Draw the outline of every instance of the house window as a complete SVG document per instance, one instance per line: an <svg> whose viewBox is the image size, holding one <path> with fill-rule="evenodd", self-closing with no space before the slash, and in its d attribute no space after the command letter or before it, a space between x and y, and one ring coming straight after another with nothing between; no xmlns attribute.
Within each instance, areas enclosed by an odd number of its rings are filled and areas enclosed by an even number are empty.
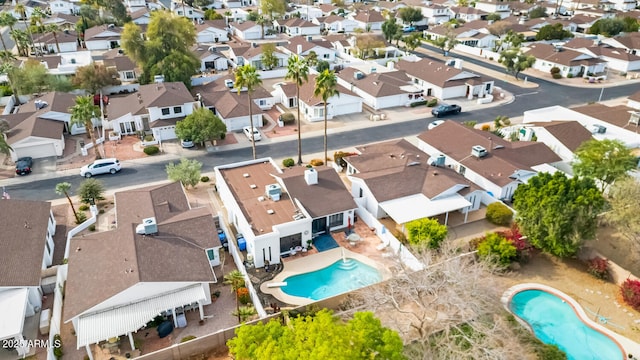
<svg viewBox="0 0 640 360"><path fill-rule="evenodd" d="M330 58L330 54L325 53L323 56L324 59L329 59Z"/></svg>
<svg viewBox="0 0 640 360"><path fill-rule="evenodd" d="M182 108L181 106L177 106L173 108L173 110L175 114L179 114L182 113Z"/></svg>
<svg viewBox="0 0 640 360"><path fill-rule="evenodd" d="M47 254L51 255L51 250L50 245L48 239L45 242Z"/></svg>
<svg viewBox="0 0 640 360"><path fill-rule="evenodd" d="M135 75L133 71L127 71L123 73L125 74L124 75L125 79L135 79Z"/></svg>
<svg viewBox="0 0 640 360"><path fill-rule="evenodd" d="M361 187L359 190L359 198L362 198L363 196L363 190Z"/></svg>
<svg viewBox="0 0 640 360"><path fill-rule="evenodd" d="M461 165L460 164L459 173L459 174L464 175L466 171L466 167L465 167Z"/></svg>
<svg viewBox="0 0 640 360"><path fill-rule="evenodd" d="M208 260L211 261L215 260L215 253L214 249L208 249L206 250L207 254Z"/></svg>
<svg viewBox="0 0 640 360"><path fill-rule="evenodd" d="M162 108L161 111L162 115L165 116L170 114L170 109L168 108Z"/></svg>
<svg viewBox="0 0 640 360"><path fill-rule="evenodd" d="M329 227L333 227L342 225L344 223L343 218L344 213L339 213L337 214L336 214L329 216Z"/></svg>
<svg viewBox="0 0 640 360"><path fill-rule="evenodd" d="M259 106L265 106L266 104L266 100L262 99L260 100L259 101Z"/></svg>

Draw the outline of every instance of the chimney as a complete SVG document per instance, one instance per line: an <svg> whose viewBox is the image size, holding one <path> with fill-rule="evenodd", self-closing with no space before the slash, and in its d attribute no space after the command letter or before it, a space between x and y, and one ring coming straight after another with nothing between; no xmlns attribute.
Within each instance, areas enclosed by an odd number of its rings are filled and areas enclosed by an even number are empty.
<svg viewBox="0 0 640 360"><path fill-rule="evenodd" d="M304 175L305 182L309 185L316 185L318 182L318 174L316 170L312 168L310 168L305 170Z"/></svg>

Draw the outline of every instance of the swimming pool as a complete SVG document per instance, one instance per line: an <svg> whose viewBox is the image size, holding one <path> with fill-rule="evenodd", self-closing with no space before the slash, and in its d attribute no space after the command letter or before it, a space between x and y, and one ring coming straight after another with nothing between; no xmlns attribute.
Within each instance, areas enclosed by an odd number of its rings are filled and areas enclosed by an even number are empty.
<svg viewBox="0 0 640 360"><path fill-rule="evenodd" d="M378 270L357 260L350 258L345 258L337 261L327 267L311 272L290 276L283 280L287 285L280 288L284 293L289 295L306 298L314 300L319 300L367 286L373 284L382 280L382 276Z"/></svg>
<svg viewBox="0 0 640 360"><path fill-rule="evenodd" d="M612 338L589 326L579 317L569 302L560 297L546 291L537 289L527 289L518 292L510 298L509 309L517 316L529 324L535 335L544 343L556 345L567 354L568 360L600 360L605 359L609 360L624 359L623 352L619 346Z"/></svg>

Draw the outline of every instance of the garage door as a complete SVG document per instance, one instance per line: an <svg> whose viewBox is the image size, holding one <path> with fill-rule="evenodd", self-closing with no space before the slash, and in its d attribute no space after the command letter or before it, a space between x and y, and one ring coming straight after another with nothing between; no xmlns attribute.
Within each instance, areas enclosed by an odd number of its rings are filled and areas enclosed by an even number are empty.
<svg viewBox="0 0 640 360"><path fill-rule="evenodd" d="M360 101L355 101L352 103L347 103L338 105L340 106L335 106L333 110L334 110L334 116L336 116L348 114L358 113L362 112L362 106Z"/></svg>
<svg viewBox="0 0 640 360"><path fill-rule="evenodd" d="M158 140L167 140L176 139L175 130L175 126L170 126L166 127L157 128L156 131L160 136L160 139L155 139Z"/></svg>
<svg viewBox="0 0 640 360"><path fill-rule="evenodd" d="M38 158L42 158L47 157L56 156L56 151L55 147L53 143L46 143L42 144L34 145L22 147L14 147L14 151L18 157L31 157L35 159Z"/></svg>

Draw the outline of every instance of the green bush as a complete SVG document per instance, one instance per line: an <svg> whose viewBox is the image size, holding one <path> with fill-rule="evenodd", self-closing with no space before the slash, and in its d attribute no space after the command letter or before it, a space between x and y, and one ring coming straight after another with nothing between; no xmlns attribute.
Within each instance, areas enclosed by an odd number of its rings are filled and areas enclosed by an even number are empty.
<svg viewBox="0 0 640 360"><path fill-rule="evenodd" d="M312 159L310 162L311 165L314 166L320 166L324 165L324 161L323 161L320 159Z"/></svg>
<svg viewBox="0 0 640 360"><path fill-rule="evenodd" d="M551 74L559 74L561 70L557 67L556 68L555 66L551 68L550 71Z"/></svg>
<svg viewBox="0 0 640 360"><path fill-rule="evenodd" d="M486 219L493 224L505 226L510 224L512 219L513 215L512 211L505 205L499 202L495 202L488 205L486 213Z"/></svg>
<svg viewBox="0 0 640 360"><path fill-rule="evenodd" d="M567 73L567 78L572 78L575 76L571 73L569 73L568 75Z"/></svg>
<svg viewBox="0 0 640 360"><path fill-rule="evenodd" d="M461 123L467 127L471 128L475 128L476 124L477 126L477 121L472 120L470 121L463 121L465 122Z"/></svg>
<svg viewBox="0 0 640 360"><path fill-rule="evenodd" d="M547 344L543 343L536 347L535 352L539 359L550 360L567 360L567 354L561 350L557 345Z"/></svg>
<svg viewBox="0 0 640 360"><path fill-rule="evenodd" d="M53 338L54 342L52 345L54 346L53 352L56 359L60 359L63 355L62 342L61 337L59 334L55 334Z"/></svg>
<svg viewBox="0 0 640 360"><path fill-rule="evenodd" d="M205 183L210 181L210 178L207 176L202 176L200 179L201 182Z"/></svg>
<svg viewBox="0 0 640 360"><path fill-rule="evenodd" d="M555 74L552 74L553 79L558 79L562 78L562 75L558 73L553 73Z"/></svg>
<svg viewBox="0 0 640 360"><path fill-rule="evenodd" d="M181 339L180 343L183 343L191 340L196 339L196 336L190 335L188 336L186 336Z"/></svg>
<svg viewBox="0 0 640 360"><path fill-rule="evenodd" d="M88 230L92 232L96 230L96 228L95 224L91 224L88 228Z"/></svg>
<svg viewBox="0 0 640 360"><path fill-rule="evenodd" d="M144 153L151 156L156 154L159 153L159 147L154 145L155 146L150 146L146 147L143 149Z"/></svg>
<svg viewBox="0 0 640 360"><path fill-rule="evenodd" d="M429 100L426 105L429 107L433 107L437 105L438 104L438 100L434 98L430 100Z"/></svg>
<svg viewBox="0 0 640 360"><path fill-rule="evenodd" d="M13 92L10 86L8 85L0 85L0 88L1 96L8 96L13 95Z"/></svg>
<svg viewBox="0 0 640 360"><path fill-rule="evenodd" d="M83 204L79 206L78 210L83 211L87 211L89 209L89 205L87 204Z"/></svg>
<svg viewBox="0 0 640 360"><path fill-rule="evenodd" d="M104 209L100 209L99 212L99 214L104 214L105 212L105 210Z"/></svg>
<svg viewBox="0 0 640 360"><path fill-rule="evenodd" d="M283 166L287 168L295 165L295 161L291 158L287 158L283 160Z"/></svg>
<svg viewBox="0 0 640 360"><path fill-rule="evenodd" d="M147 135L144 137L144 141L147 142L154 141L154 139L153 135Z"/></svg>
<svg viewBox="0 0 640 360"><path fill-rule="evenodd" d="M411 103L410 105L411 107L415 107L425 105L427 104L427 102L425 99L424 101L420 101Z"/></svg>
<svg viewBox="0 0 640 360"><path fill-rule="evenodd" d="M281 115L280 115L279 119L286 125L287 124L291 124L295 123L295 117L293 113L285 113Z"/></svg>
<svg viewBox="0 0 640 360"><path fill-rule="evenodd" d="M78 212L76 215L76 224L80 224L87 220L87 215L83 212Z"/></svg>
<svg viewBox="0 0 640 360"><path fill-rule="evenodd" d="M478 254L481 258L497 262L498 265L507 266L517 258L517 249L513 243L504 237L496 233L491 233L486 235L484 239L481 239L477 246Z"/></svg>

